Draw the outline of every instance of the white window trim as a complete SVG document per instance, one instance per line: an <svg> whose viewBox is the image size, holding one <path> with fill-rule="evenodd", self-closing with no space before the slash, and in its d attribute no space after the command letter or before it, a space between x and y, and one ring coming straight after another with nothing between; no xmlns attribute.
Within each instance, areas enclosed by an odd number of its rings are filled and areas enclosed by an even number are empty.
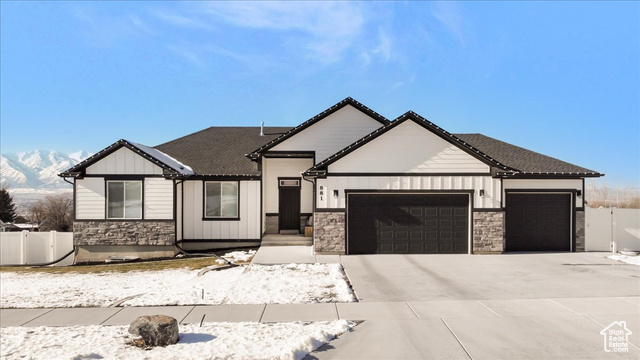
<svg viewBox="0 0 640 360"><path fill-rule="evenodd" d="M105 218L108 220L142 220L144 217L144 180L106 180L106 196L105 201L106 205L105 214ZM140 217L109 217L109 183L125 183L125 189L127 182L134 183L140 183L140 196L141 202ZM123 195L125 197L123 200L123 208L126 201L126 190ZM124 207L123 209L123 215L127 215Z"/></svg>

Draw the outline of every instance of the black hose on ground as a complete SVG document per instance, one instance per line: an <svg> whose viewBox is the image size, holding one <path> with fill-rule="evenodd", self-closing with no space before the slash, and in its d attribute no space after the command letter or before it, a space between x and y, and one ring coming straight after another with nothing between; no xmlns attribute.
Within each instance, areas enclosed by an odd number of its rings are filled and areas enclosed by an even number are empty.
<svg viewBox="0 0 640 360"><path fill-rule="evenodd" d="M21 267L40 267L49 266L59 262L63 260L75 252L75 245L72 250L68 253L60 258L53 261L44 263L28 264L10 264L4 265L2 266Z"/></svg>
<svg viewBox="0 0 640 360"><path fill-rule="evenodd" d="M199 253L191 253L186 251L179 246L179 245L175 244L176 248L178 249L180 253L186 255L186 256L207 257L214 257L223 261L227 263L230 267L239 266L235 264L222 257L215 254Z"/></svg>

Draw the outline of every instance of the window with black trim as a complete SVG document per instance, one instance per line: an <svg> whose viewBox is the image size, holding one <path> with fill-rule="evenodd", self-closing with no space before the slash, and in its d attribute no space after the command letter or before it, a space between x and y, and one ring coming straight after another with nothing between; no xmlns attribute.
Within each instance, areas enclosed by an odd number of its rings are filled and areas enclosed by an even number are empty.
<svg viewBox="0 0 640 360"><path fill-rule="evenodd" d="M142 181L107 181L107 219L142 219Z"/></svg>
<svg viewBox="0 0 640 360"><path fill-rule="evenodd" d="M238 218L239 211L238 210L238 182L232 181L211 181L205 183L205 218L218 218L222 219L227 218Z"/></svg>

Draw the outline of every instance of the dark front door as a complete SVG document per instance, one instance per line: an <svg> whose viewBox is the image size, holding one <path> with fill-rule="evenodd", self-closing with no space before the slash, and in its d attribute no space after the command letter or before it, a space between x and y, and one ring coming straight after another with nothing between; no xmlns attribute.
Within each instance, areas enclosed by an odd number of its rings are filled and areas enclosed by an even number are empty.
<svg viewBox="0 0 640 360"><path fill-rule="evenodd" d="M300 227L300 178L279 178L279 230L295 230L299 231Z"/></svg>
<svg viewBox="0 0 640 360"><path fill-rule="evenodd" d="M543 194L512 193L506 195L506 251L571 251L571 194Z"/></svg>
<svg viewBox="0 0 640 360"><path fill-rule="evenodd" d="M348 254L397 253L423 254L428 253L468 253L469 205L469 196L465 194L400 194L349 194L347 216L348 238Z"/></svg>

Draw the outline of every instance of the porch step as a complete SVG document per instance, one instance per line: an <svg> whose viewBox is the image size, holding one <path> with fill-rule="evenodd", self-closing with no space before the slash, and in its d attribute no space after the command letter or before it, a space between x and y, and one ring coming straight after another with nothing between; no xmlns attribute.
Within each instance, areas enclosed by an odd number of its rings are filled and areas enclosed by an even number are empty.
<svg viewBox="0 0 640 360"><path fill-rule="evenodd" d="M280 235L298 235L300 234L298 230L280 230Z"/></svg>
<svg viewBox="0 0 640 360"><path fill-rule="evenodd" d="M286 240L274 240L266 242L265 243L264 239L260 246L311 246L313 241L309 240L290 240L292 241Z"/></svg>
<svg viewBox="0 0 640 360"><path fill-rule="evenodd" d="M264 236L262 240L261 246L312 246L312 238L303 236L298 234L294 235L288 235L270 234Z"/></svg>

